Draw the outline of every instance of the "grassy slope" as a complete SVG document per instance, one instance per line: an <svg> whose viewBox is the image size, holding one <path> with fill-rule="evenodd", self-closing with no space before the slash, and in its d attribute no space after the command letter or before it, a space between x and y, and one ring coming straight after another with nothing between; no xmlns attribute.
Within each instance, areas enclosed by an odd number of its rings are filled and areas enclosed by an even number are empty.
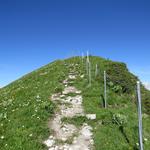
<svg viewBox="0 0 150 150"><path fill-rule="evenodd" d="M110 64L115 63L110 61L98 58L99 57L91 57L92 68L92 86L88 88L88 82L87 78L81 79L77 79L76 86L83 91L84 103L84 108L87 113L93 113L97 115L96 121L88 122L93 126L94 130L94 136L95 146L96 150L130 150L128 149L134 150L138 149L137 142L138 144L138 128L137 111L135 91L135 86L137 78L128 72L124 65L125 64L114 62L118 65L118 70L112 70L115 68L111 68ZM104 109L102 106L102 97L104 89L103 84L103 74L104 68L108 71L106 72L112 71L112 73L119 71L119 65L124 66L122 71L117 77L119 79L115 79L115 81L121 79L125 80L124 77L126 76L127 79L126 84L131 85L126 88L130 90L130 86L131 88L131 93L125 92L126 93L117 92L119 93L114 92L111 88L111 86L107 92L108 94L108 109ZM144 142L144 146L145 150L148 150L150 146L150 127L149 129L150 124L150 120L149 115L144 113L143 122L144 138L149 140ZM119 114L123 115L127 118L127 122L124 128L124 133L121 132L118 125L112 123L112 118L113 114ZM99 74L100 78L95 78L95 65L98 64L100 69ZM82 67L80 68L81 74L85 73L85 63L81 63L81 60L77 59L76 61L80 62ZM142 109L146 112L149 112L149 108L145 107L144 108L145 104ZM108 80L113 80L113 76L109 75ZM78 122L82 122L84 119L79 118ZM142 86L142 92L146 91ZM71 59L67 61L75 61ZM129 82L133 82L133 86ZM125 76L124 73L123 75L123 70L125 71ZM77 123L77 119L75 117L76 121Z"/></svg>
<svg viewBox="0 0 150 150"><path fill-rule="evenodd" d="M4 136L4 139L0 139L1 149L16 150L22 149L27 150L29 149L36 150L44 149L44 146L40 142L50 134L47 128L47 121L56 106L51 103L49 99L50 95L57 90L61 89L55 87L63 88L60 83L65 77L68 71L68 70L65 66L65 61L67 64L74 63L78 63L81 65L78 69L81 74L85 73L85 63L82 64L81 58L73 58L63 61L58 61L48 65L26 76L4 88L0 92L0 135ZM135 96L134 92L129 94L130 88L134 88L134 85L130 84L130 80L135 83L136 78L129 74L127 70L123 67L123 70L125 70L125 76L127 73L127 81L124 82L124 73L121 69L119 72L123 72L118 79L114 78L116 75L116 71L111 72L115 68L112 68L112 62L101 58L95 57L91 57L92 67L97 63L100 68L99 77L97 78L94 77L94 68L92 74L92 87L87 87L88 83L87 78L82 79L78 79L75 85L83 91L84 103L83 103L86 113L97 113L97 118L95 122L87 121L92 125L94 129L94 137L96 150L112 150L133 149L136 147L138 131L137 124L137 112L135 102ZM124 88L122 89L127 93L116 93L110 88L108 92L109 97L108 98L109 108L106 110L102 108L102 99L101 95L103 95L103 75L102 75L104 68L109 72L110 72L110 76L109 80L120 82ZM124 129L129 143L127 141L124 136L120 131L118 126L112 123L112 115L117 113L126 115L128 121ZM148 133L150 133L150 128L149 130L150 123L149 116L145 114L143 119L144 137L149 140L144 144L146 150L150 147L150 137ZM71 120L76 124L79 125L88 120L82 117L80 118L75 118L75 120ZM146 107L143 107L144 112L148 110ZM120 66L125 66L119 63L114 63ZM125 88L126 83L131 86ZM148 105L148 100L146 102Z"/></svg>
<svg viewBox="0 0 150 150"><path fill-rule="evenodd" d="M47 126L47 121L51 114L52 114L55 107L50 101L50 96L55 90L55 88L60 86L59 80L60 81L64 80L66 70L63 61L57 61L42 68L27 75L11 84L4 88L0 92L0 136L4 136L4 140L0 138L0 149L5 150L21 150L19 149L28 150L37 150L44 149L44 147L41 143L43 139L49 135L49 132Z"/></svg>

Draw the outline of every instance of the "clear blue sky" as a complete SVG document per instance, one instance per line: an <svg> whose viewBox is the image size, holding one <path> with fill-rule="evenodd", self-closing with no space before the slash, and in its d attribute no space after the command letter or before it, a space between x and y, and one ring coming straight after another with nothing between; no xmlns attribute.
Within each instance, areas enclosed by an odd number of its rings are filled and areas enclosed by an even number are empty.
<svg viewBox="0 0 150 150"><path fill-rule="evenodd" d="M75 54L80 54L80 52L89 50L91 54L100 56L127 63L130 70L136 74L145 82L150 82L150 0L0 0L0 86L3 86L33 70L56 59L69 57Z"/></svg>

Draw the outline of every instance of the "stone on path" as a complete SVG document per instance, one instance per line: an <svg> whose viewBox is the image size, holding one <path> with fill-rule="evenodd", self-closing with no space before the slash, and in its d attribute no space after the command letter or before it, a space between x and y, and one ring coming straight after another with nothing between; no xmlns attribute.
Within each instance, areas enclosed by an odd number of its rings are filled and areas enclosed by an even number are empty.
<svg viewBox="0 0 150 150"><path fill-rule="evenodd" d="M87 119L94 120L96 119L96 114L88 114L86 115Z"/></svg>
<svg viewBox="0 0 150 150"><path fill-rule="evenodd" d="M70 87L66 87L62 93L66 95L70 93L74 93L79 94L82 92L78 90L74 87L72 86L68 86Z"/></svg>

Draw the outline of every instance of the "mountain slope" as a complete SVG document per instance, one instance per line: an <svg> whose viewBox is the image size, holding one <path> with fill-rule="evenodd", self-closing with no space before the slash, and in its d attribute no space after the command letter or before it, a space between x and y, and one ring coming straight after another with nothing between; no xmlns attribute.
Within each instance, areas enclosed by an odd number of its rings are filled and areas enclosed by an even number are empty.
<svg viewBox="0 0 150 150"><path fill-rule="evenodd" d="M123 63L114 62L97 57L89 57L92 65L92 85L88 87L88 76L86 76L86 70L85 61L78 57L74 57L63 61L56 61L29 74L0 90L0 136L1 134L0 144L2 149L13 150L25 149L26 150L30 149L35 150L46 149L46 147L42 144L43 140L47 138L51 132L48 128L47 122L52 116L57 105L51 102L50 98L53 93L62 91L63 87L62 82L67 76L70 68L66 67L70 64L74 64L74 66L79 72L79 76L84 75L84 78L78 78L74 84L77 87L83 92L83 106L86 112L97 115L96 121L90 121L83 118L75 118L67 121L77 124L81 124L84 122L88 122L94 129L94 138L96 150L137 149L138 135L137 121L136 98L135 88L137 77L131 74ZM148 91L142 86L143 113L144 111L143 120L144 137L145 141L144 146L146 150L150 147L150 138L149 134L150 118L149 120L150 106L150 92ZM103 109L103 72L105 69L107 73L108 101L108 109ZM123 118L125 123L122 125L115 124L118 116ZM95 77L95 65L98 64L98 73ZM77 68L75 64L79 64Z"/></svg>
<svg viewBox="0 0 150 150"><path fill-rule="evenodd" d="M33 149L31 150L44 149L41 143L44 137L47 137L48 133L47 120L51 115L55 106L51 103L50 99L50 95L57 89L56 87L62 88L59 83L65 76L65 67L63 61L57 61L50 64L25 76L4 88L0 92L0 114L1 112L0 120L1 118L0 134L2 137L0 140L0 144L2 149L14 150L21 149ZM4 140L3 138L4 135Z"/></svg>

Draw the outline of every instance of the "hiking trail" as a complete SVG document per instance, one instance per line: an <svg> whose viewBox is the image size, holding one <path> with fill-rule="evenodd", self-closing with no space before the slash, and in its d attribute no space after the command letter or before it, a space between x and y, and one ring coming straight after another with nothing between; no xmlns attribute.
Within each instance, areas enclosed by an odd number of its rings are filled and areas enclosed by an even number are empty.
<svg viewBox="0 0 150 150"><path fill-rule="evenodd" d="M53 133L44 143L48 148L48 150L91 150L93 147L94 142L92 136L93 136L92 131L92 127L85 123L80 127L77 127L73 124L65 123L61 120L65 117L66 118L72 118L78 116L87 116L88 119L95 119L95 115L91 114L86 115L83 108L82 104L83 100L82 96L82 92L75 87L74 86L70 86L70 84L74 82L78 76L78 72L74 69L70 69L70 71L67 79L64 80L62 84L64 84L65 87L62 93L56 93L51 96L51 100L58 105L58 112L55 112L53 119L49 122L49 127L53 132ZM70 68L72 68L70 67L75 65L73 64L69 64ZM74 96L68 96L72 94ZM82 75L81 78L83 77Z"/></svg>

